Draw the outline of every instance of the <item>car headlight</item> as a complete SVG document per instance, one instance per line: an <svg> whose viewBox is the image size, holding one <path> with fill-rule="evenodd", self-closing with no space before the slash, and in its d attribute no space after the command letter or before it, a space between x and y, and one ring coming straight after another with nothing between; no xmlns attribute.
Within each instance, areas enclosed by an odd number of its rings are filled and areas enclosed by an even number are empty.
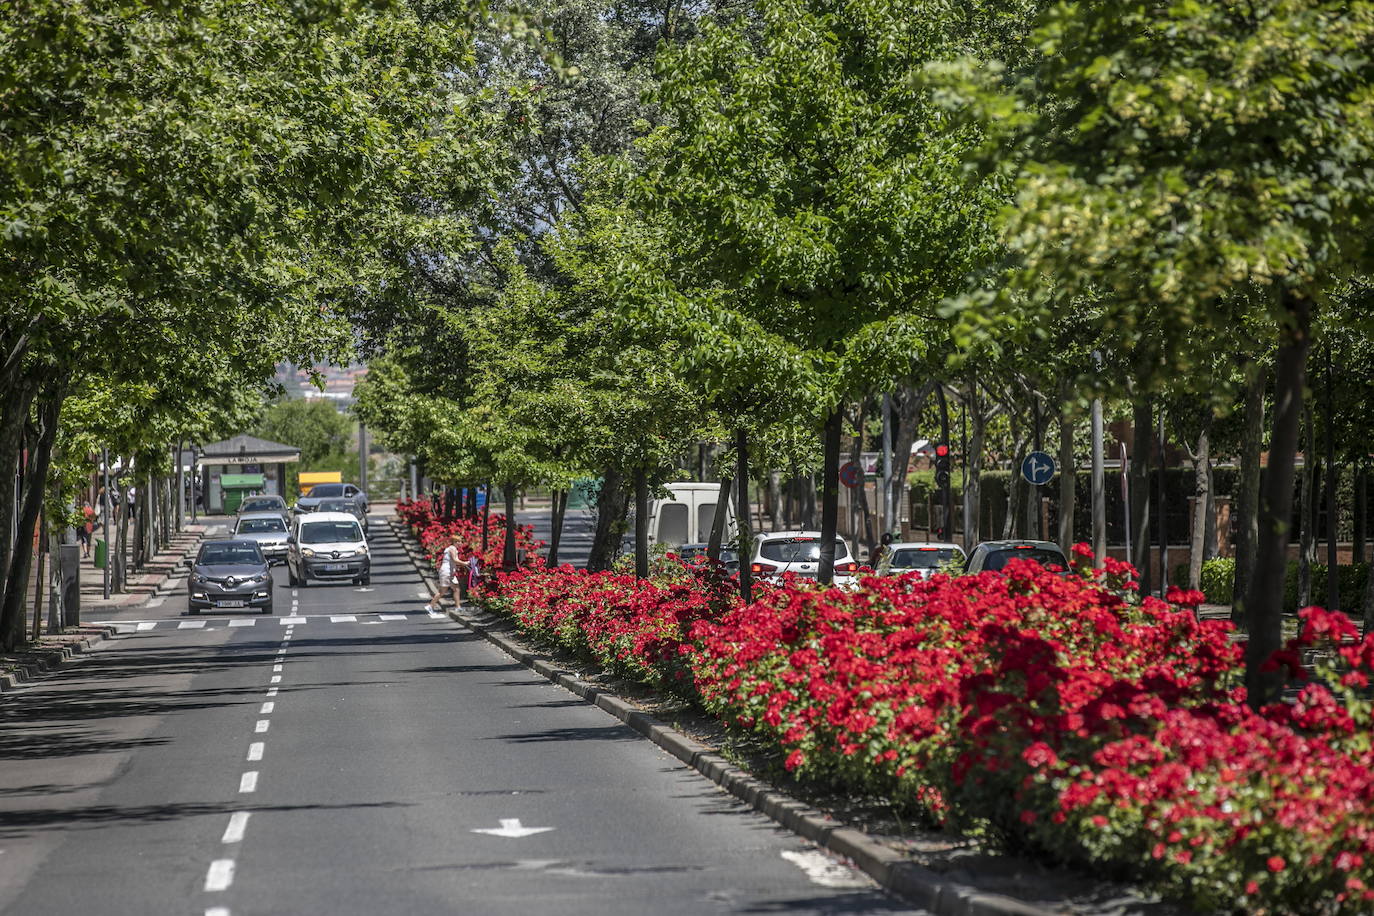
<svg viewBox="0 0 1374 916"><path fill-rule="evenodd" d="M196 584L203 585L208 584L208 579L204 575L198 574L193 574L192 581Z"/></svg>
<svg viewBox="0 0 1374 916"><path fill-rule="evenodd" d="M357 554L365 556L368 554L368 549L365 544L357 549Z"/></svg>
<svg viewBox="0 0 1374 916"><path fill-rule="evenodd" d="M310 548L302 548L301 553L303 557L312 558L315 556L315 551Z"/></svg>

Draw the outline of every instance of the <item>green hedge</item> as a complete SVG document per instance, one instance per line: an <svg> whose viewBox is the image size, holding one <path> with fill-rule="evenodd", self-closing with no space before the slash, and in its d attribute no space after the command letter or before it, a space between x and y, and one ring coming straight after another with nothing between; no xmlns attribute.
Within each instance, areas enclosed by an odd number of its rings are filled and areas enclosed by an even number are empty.
<svg viewBox="0 0 1374 916"><path fill-rule="evenodd" d="M1232 604L1234 599L1235 561L1230 558L1216 558L1203 562L1201 588L1210 604ZM1362 608L1369 571L1368 562L1338 566L1338 584L1341 608L1349 612L1359 613ZM1292 613L1298 609L1297 591L1298 587L1298 562L1289 560L1286 576L1283 606L1285 612ZM1311 568L1312 580L1311 603L1323 606L1326 602L1326 587L1327 565L1314 563ZM1188 566L1180 563L1174 570L1174 584L1187 583Z"/></svg>

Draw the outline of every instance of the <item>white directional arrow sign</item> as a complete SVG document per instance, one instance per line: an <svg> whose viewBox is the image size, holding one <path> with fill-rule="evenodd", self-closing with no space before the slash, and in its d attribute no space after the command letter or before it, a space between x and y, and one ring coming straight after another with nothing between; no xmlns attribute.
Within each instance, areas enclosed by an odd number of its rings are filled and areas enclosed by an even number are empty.
<svg viewBox="0 0 1374 916"><path fill-rule="evenodd" d="M500 828L474 828L471 832L503 837L517 838L554 830L552 827L524 827L519 819L499 819Z"/></svg>

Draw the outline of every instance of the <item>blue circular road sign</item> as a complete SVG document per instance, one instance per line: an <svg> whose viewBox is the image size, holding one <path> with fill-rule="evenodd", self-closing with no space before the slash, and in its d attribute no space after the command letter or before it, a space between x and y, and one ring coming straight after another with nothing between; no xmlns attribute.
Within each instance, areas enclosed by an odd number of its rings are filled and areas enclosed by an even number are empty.
<svg viewBox="0 0 1374 916"><path fill-rule="evenodd" d="M1046 484L1053 478L1056 468L1056 464L1050 455L1042 451L1033 451L1026 456L1021 465L1021 474L1030 484L1038 486Z"/></svg>

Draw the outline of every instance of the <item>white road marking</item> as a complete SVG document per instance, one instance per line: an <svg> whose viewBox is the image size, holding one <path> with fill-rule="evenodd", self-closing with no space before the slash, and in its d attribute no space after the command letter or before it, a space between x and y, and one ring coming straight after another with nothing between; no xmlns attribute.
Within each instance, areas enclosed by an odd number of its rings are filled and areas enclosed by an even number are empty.
<svg viewBox="0 0 1374 916"><path fill-rule="evenodd" d="M267 690L266 697L275 697L278 692L278 688L272 687Z"/></svg>
<svg viewBox="0 0 1374 916"><path fill-rule="evenodd" d="M499 819L500 827L496 828L483 828L473 829L471 832L503 837L518 838L554 830L554 827L524 827L519 819L503 819Z"/></svg>
<svg viewBox="0 0 1374 916"><path fill-rule="evenodd" d="M432 597L430 592L426 590L423 590L416 593L418 597L428 600Z"/></svg>
<svg viewBox="0 0 1374 916"><path fill-rule="evenodd" d="M259 719L256 725L253 726L253 731L257 732L260 735L272 727L272 722L268 719Z"/></svg>
<svg viewBox="0 0 1374 916"><path fill-rule="evenodd" d="M280 672L284 669L282 664L276 664L272 667L274 672Z"/></svg>
<svg viewBox="0 0 1374 916"><path fill-rule="evenodd" d="M206 877L204 890L208 892L218 892L226 890L232 883L234 875L235 863L230 859L220 859L212 862Z"/></svg>
<svg viewBox="0 0 1374 916"><path fill-rule="evenodd" d="M262 704L259 714L262 715L266 715L271 714L274 710L274 702L269 701Z"/></svg>
<svg viewBox="0 0 1374 916"><path fill-rule="evenodd" d="M243 840L250 812L239 811L232 814L221 841L226 844L237 843Z"/></svg>
<svg viewBox="0 0 1374 916"><path fill-rule="evenodd" d="M195 621L183 621L178 624L178 629L195 629L204 628L207 622L203 620L197 620Z"/></svg>
<svg viewBox="0 0 1374 916"><path fill-rule="evenodd" d="M262 761L265 747L265 742L253 742L250 745L246 761L253 762Z"/></svg>
<svg viewBox="0 0 1374 916"><path fill-rule="evenodd" d="M259 773L258 771L248 771L242 774L239 789L239 793L251 793L256 791Z"/></svg>
<svg viewBox="0 0 1374 916"><path fill-rule="evenodd" d="M379 625L383 622L380 620L366 620L360 622L360 625Z"/></svg>
<svg viewBox="0 0 1374 916"><path fill-rule="evenodd" d="M273 675L271 678L270 683L279 683L283 678L279 675Z"/></svg>
<svg viewBox="0 0 1374 916"><path fill-rule="evenodd" d="M236 619L232 619L228 622L228 626L233 627L249 627L254 626L257 621L251 618L238 618Z"/></svg>
<svg viewBox="0 0 1374 916"><path fill-rule="evenodd" d="M150 608L159 607L165 602L167 595L158 595L149 599L144 606Z"/></svg>
<svg viewBox="0 0 1374 916"><path fill-rule="evenodd" d="M380 620L387 621L407 620L407 615L401 614L380 614L379 616Z"/></svg>
<svg viewBox="0 0 1374 916"><path fill-rule="evenodd" d="M359 592L366 592L377 591L374 589L364 587L362 588L356 588L352 591Z"/></svg>
<svg viewBox="0 0 1374 916"><path fill-rule="evenodd" d="M156 621L144 621L138 623L136 627L137 631L143 631L150 630L156 627L157 623Z"/></svg>
<svg viewBox="0 0 1374 916"><path fill-rule="evenodd" d="M297 589L293 589L292 592L292 597L295 598L297 597L299 593Z"/></svg>
<svg viewBox="0 0 1374 916"><path fill-rule="evenodd" d="M287 654L287 650L284 648L278 650L277 656L283 656Z"/></svg>
<svg viewBox="0 0 1374 916"><path fill-rule="evenodd" d="M780 856L801 868L812 882L822 886L836 888L854 888L871 886L872 882L865 876L841 864L818 851L782 851Z"/></svg>
<svg viewBox="0 0 1374 916"><path fill-rule="evenodd" d="M350 622L356 622L357 619L356 615L335 615L330 617L331 623Z"/></svg>
<svg viewBox="0 0 1374 916"><path fill-rule="evenodd" d="M205 912L205 916L231 916L230 912L227 908L219 907L214 907L206 910Z"/></svg>
<svg viewBox="0 0 1374 916"><path fill-rule="evenodd" d="M294 616L280 618L283 625L293 626L297 624L305 624L310 619L305 616Z"/></svg>

